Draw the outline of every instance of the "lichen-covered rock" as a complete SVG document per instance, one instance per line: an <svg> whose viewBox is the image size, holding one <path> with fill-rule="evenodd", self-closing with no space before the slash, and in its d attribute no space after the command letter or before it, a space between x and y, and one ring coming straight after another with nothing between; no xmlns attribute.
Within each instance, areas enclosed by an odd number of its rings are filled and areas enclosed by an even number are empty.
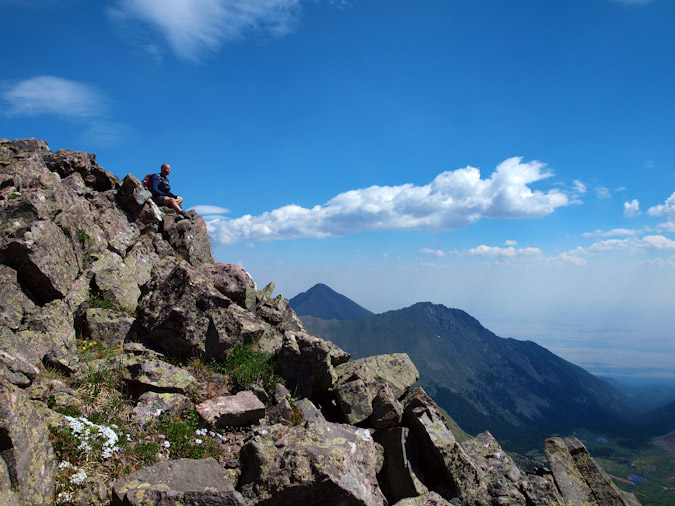
<svg viewBox="0 0 675 506"><path fill-rule="evenodd" d="M120 188L117 194L117 199L121 208L135 216L139 214L146 202L151 199L152 195L134 175L128 174L123 180Z"/></svg>
<svg viewBox="0 0 675 506"><path fill-rule="evenodd" d="M153 344L169 355L182 358L201 356L208 360L212 358L223 359L229 350L242 343L227 333L225 326L234 319L232 313L226 310L233 302L215 288L210 278L183 260L177 263L160 261L153 270L153 279L146 287L147 293L141 300L139 308L144 325L149 333L148 337Z"/></svg>
<svg viewBox="0 0 675 506"><path fill-rule="evenodd" d="M221 396L208 400L196 406L196 408L202 418L214 429L223 429L229 426L246 426L259 421L265 414L265 406L251 391L241 391L235 395Z"/></svg>
<svg viewBox="0 0 675 506"><path fill-rule="evenodd" d="M160 261L160 255L156 252L152 237L148 235L143 234L133 245L124 258L124 262L134 274L137 285L141 287L147 283L151 278L152 269L155 264Z"/></svg>
<svg viewBox="0 0 675 506"><path fill-rule="evenodd" d="M372 413L370 417L370 425L376 429L386 429L394 427L400 424L403 413L403 408L401 404L394 395L389 384L383 384L378 387L375 397L372 402Z"/></svg>
<svg viewBox="0 0 675 506"><path fill-rule="evenodd" d="M378 454L373 439L367 430L328 422L315 418L300 426L275 425L255 429L250 440L244 445L240 453L242 464L242 473L237 487L250 503L269 506L294 504L311 505L337 504L345 506L358 505L384 505L385 501L377 481Z"/></svg>
<svg viewBox="0 0 675 506"><path fill-rule="evenodd" d="M171 416L178 416L193 405L185 395L177 393L161 393L149 391L142 394L133 410L135 417L140 421L146 422L158 417L163 414L167 414Z"/></svg>
<svg viewBox="0 0 675 506"><path fill-rule="evenodd" d="M17 271L19 280L41 304L56 299L60 299L65 297L79 273L79 262L72 243L59 226L52 222L44 220L33 223L27 231L19 238L8 239L4 244L0 240L0 260L3 264L11 266Z"/></svg>
<svg viewBox="0 0 675 506"><path fill-rule="evenodd" d="M27 339L24 339L21 333L16 334L6 327L0 327L0 376L3 376L9 382L23 388L28 387L40 372L42 355L36 350L34 344Z"/></svg>
<svg viewBox="0 0 675 506"><path fill-rule="evenodd" d="M639 504L634 495L620 491L605 472L597 464L581 441L574 437L566 438L551 438L546 440L545 445L546 453L556 484L562 495L565 504L575 506L608 506L612 505L629 506L638 506Z"/></svg>
<svg viewBox="0 0 675 506"><path fill-rule="evenodd" d="M90 270L93 274L92 282L96 293L102 298L107 301L113 303L126 310L132 312L136 310L141 293L140 289L136 281L135 272L130 269L119 255L111 251L107 251L102 257L92 264Z"/></svg>
<svg viewBox="0 0 675 506"><path fill-rule="evenodd" d="M56 462L47 429L41 418L33 408L31 401L24 392L0 379L0 484L6 485L0 489L0 504L16 504L37 506L51 504L54 491L54 474L56 470Z"/></svg>
<svg viewBox="0 0 675 506"><path fill-rule="evenodd" d="M483 471L478 468L455 438L445 422L437 406L424 390L418 387L411 391L404 399L404 422L418 440L427 457L423 470L426 479L432 483L436 482L449 487L453 494L459 498L463 505L486 505L490 503Z"/></svg>
<svg viewBox="0 0 675 506"><path fill-rule="evenodd" d="M304 332L285 332L282 345L278 353L279 362L278 372L287 382L289 389L294 392L296 396L309 398L314 390L323 391L331 389L335 384L337 377L334 367L349 360L349 355L331 342L310 335Z"/></svg>
<svg viewBox="0 0 675 506"><path fill-rule="evenodd" d="M29 344L38 355L42 362L61 367L72 372L77 365L78 359L75 354L76 346L75 340L76 334L74 327L73 316L68 305L62 300L56 300L36 309L35 312L27 317L18 332L19 340Z"/></svg>
<svg viewBox="0 0 675 506"><path fill-rule="evenodd" d="M372 403L381 385L388 385L394 398L398 399L419 379L419 373L407 354L391 354L369 357L344 363L335 368L337 377L335 390L338 404L342 411L347 422L354 424L362 422L372 415L373 411Z"/></svg>
<svg viewBox="0 0 675 506"><path fill-rule="evenodd" d="M225 477L225 470L212 458L198 460L182 459L162 462L138 471L114 483L111 506L185 506L202 505L245 506L242 496L234 489L231 481Z"/></svg>
<svg viewBox="0 0 675 506"><path fill-rule="evenodd" d="M25 314L34 311L35 305L32 300L25 295L17 281L17 275L16 271L4 265L0 265L0 326L5 326L15 330L19 328Z"/></svg>
<svg viewBox="0 0 675 506"><path fill-rule="evenodd" d="M528 504L527 499L520 489L520 483L525 477L513 460L503 450L490 433L486 431L472 439L463 443L462 446L475 463L483 471L489 494L494 502L499 504L520 505L524 506ZM553 504L556 498L552 498L547 504Z"/></svg>
<svg viewBox="0 0 675 506"><path fill-rule="evenodd" d="M48 168L57 173L64 178L75 172L79 173L82 177L86 185L99 192L103 192L109 190L118 188L121 185L119 179L111 173L104 170L101 166L96 163L94 154L67 150L59 150L55 153L49 153L44 156L44 160Z"/></svg>
<svg viewBox="0 0 675 506"><path fill-rule="evenodd" d="M115 346L122 345L125 341L133 336L134 332L136 319L129 314L114 310L95 308L89 308L84 313L81 324L81 337L104 344L108 346Z"/></svg>
<svg viewBox="0 0 675 506"><path fill-rule="evenodd" d="M398 427L379 431L374 434L374 440L384 448L384 464L378 476L379 483L386 497L392 504L404 498L424 495L429 491L422 482L415 465L408 459L408 452L411 442L409 438L409 429L402 427Z"/></svg>
<svg viewBox="0 0 675 506"><path fill-rule="evenodd" d="M163 222L163 235L175 250L181 256L192 265L197 266L214 263L210 249L210 243L206 225L202 217L197 215L194 211L189 211L186 218L176 220L173 215L165 216Z"/></svg>
<svg viewBox="0 0 675 506"><path fill-rule="evenodd" d="M441 496L435 492L430 492L423 495L416 497L412 497L400 500L393 505L395 506L452 506L453 503L446 500Z"/></svg>
<svg viewBox="0 0 675 506"><path fill-rule="evenodd" d="M212 278L216 288L229 298L244 308L245 306L246 291L251 289L255 290L256 286L252 278L243 268L236 265L225 263L216 263L212 265L207 264L203 266L204 271L208 273Z"/></svg>
<svg viewBox="0 0 675 506"><path fill-rule="evenodd" d="M152 391L160 393L173 393L188 394L197 390L199 384L192 374L185 369L154 358L147 358L132 356L127 356L120 362L130 374L128 381L130 389L134 392L141 392ZM109 364L114 364L116 359L112 359Z"/></svg>

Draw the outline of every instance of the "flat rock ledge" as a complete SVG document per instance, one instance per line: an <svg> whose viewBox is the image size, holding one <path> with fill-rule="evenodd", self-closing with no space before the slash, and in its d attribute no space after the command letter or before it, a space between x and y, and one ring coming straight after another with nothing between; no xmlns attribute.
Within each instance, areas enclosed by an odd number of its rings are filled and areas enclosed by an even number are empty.
<svg viewBox="0 0 675 506"><path fill-rule="evenodd" d="M251 391L241 391L235 395L227 396L220 396L206 401L198 405L196 408L202 418L215 429L223 429L229 426L241 427L246 426L259 421L265 414L265 406Z"/></svg>

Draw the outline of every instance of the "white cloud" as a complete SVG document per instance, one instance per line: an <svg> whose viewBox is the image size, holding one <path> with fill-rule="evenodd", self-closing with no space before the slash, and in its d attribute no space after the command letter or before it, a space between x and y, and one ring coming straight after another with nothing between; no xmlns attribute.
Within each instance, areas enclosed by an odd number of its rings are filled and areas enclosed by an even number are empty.
<svg viewBox="0 0 675 506"><path fill-rule="evenodd" d="M427 248L422 248L419 253L433 255L440 258L445 256L445 252L442 250L433 249Z"/></svg>
<svg viewBox="0 0 675 506"><path fill-rule="evenodd" d="M575 180L573 183L574 189L577 193L581 194L585 194L587 191L587 187L584 183L579 180Z"/></svg>
<svg viewBox="0 0 675 506"><path fill-rule="evenodd" d="M626 236L633 236L639 234L640 230L620 228L617 228L606 231L604 231L597 229L593 232L587 232L582 234L583 237L603 237Z"/></svg>
<svg viewBox="0 0 675 506"><path fill-rule="evenodd" d="M507 246L513 246L517 245L517 241L513 240L507 240L503 243Z"/></svg>
<svg viewBox="0 0 675 506"><path fill-rule="evenodd" d="M73 118L90 118L99 116L106 111L107 98L94 87L90 85L53 76L39 76L7 86L1 97L7 105L6 114L11 115L17 115L36 116L49 114Z"/></svg>
<svg viewBox="0 0 675 506"><path fill-rule="evenodd" d="M507 247L493 247L485 245L481 245L467 250L466 254L473 256L500 257L512 258L524 256L537 256L542 255L542 251L538 248L534 248L530 247L517 249L511 246Z"/></svg>
<svg viewBox="0 0 675 506"><path fill-rule="evenodd" d="M607 199L611 198L611 193L609 189L605 187L599 186L595 189L595 191L596 197L600 199Z"/></svg>
<svg viewBox="0 0 675 506"><path fill-rule="evenodd" d="M648 250L675 250L675 241L669 239L662 235L649 235L641 238L631 237L624 239L611 239L595 242L587 248L579 247L569 253L570 255L581 256L593 253L622 252L636 252Z"/></svg>
<svg viewBox="0 0 675 506"><path fill-rule="evenodd" d="M623 217L632 217L636 216L640 214L639 206L639 202L636 198L629 202L628 201L624 202L624 208Z"/></svg>
<svg viewBox="0 0 675 506"><path fill-rule="evenodd" d="M204 216L217 215L222 215L227 214L231 211L229 209L217 206L209 205L198 205L191 208L191 209L196 211L200 215Z"/></svg>
<svg viewBox="0 0 675 506"><path fill-rule="evenodd" d="M116 0L114 6L108 10L109 17L135 34L137 40L143 39L148 51L157 52L157 46L146 33L148 24L164 37L173 51L181 58L187 60L197 60L206 55L216 51L226 42L240 39L252 31L262 32L276 36L282 36L292 31L295 25L300 7L300 0L192 0L188 2L184 0Z"/></svg>
<svg viewBox="0 0 675 506"><path fill-rule="evenodd" d="M664 204L660 205L654 206L648 209L648 214L652 216L663 217L671 221L675 220L675 191L665 202Z"/></svg>
<svg viewBox="0 0 675 506"><path fill-rule="evenodd" d="M310 209L294 205L288 205L256 216L246 215L236 219L215 219L208 222L209 232L216 243L229 244L241 241L266 241L292 239L304 237L318 238L343 235L362 231L413 230L447 231L463 228L483 218L538 218L553 213L557 207L569 205L569 198L559 190L534 191L527 185L552 176L543 163L536 161L524 163L519 156L503 161L488 179L482 179L478 169L471 167L441 173L429 184L422 186L407 184L396 186L378 186L348 191L338 195L323 205L317 205Z"/></svg>

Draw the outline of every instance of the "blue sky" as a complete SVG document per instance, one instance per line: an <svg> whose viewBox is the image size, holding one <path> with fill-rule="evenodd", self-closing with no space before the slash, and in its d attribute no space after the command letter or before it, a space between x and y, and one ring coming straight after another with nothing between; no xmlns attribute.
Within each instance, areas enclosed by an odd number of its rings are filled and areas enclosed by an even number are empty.
<svg viewBox="0 0 675 506"><path fill-rule="evenodd" d="M499 336L531 339L593 372L675 377L675 33L675 3L671 0L417 0L106 0L0 0L0 42L5 57L0 83L0 138L44 138L52 148L95 152L100 165L122 177L131 172L140 178L170 162L173 189L207 219L216 260L244 265L260 286L274 280L278 291L289 298L321 281L377 313L426 300L466 310Z"/></svg>

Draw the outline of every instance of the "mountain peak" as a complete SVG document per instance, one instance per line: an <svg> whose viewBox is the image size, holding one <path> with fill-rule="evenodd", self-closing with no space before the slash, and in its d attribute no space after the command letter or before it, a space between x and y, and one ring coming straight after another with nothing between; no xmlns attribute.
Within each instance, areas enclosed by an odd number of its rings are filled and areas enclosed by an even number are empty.
<svg viewBox="0 0 675 506"><path fill-rule="evenodd" d="M363 317L373 316L373 313L358 304L345 296L335 291L328 286L322 283L318 283L305 292L301 293L290 299L289 303L298 316L311 316L327 320L351 320Z"/></svg>

